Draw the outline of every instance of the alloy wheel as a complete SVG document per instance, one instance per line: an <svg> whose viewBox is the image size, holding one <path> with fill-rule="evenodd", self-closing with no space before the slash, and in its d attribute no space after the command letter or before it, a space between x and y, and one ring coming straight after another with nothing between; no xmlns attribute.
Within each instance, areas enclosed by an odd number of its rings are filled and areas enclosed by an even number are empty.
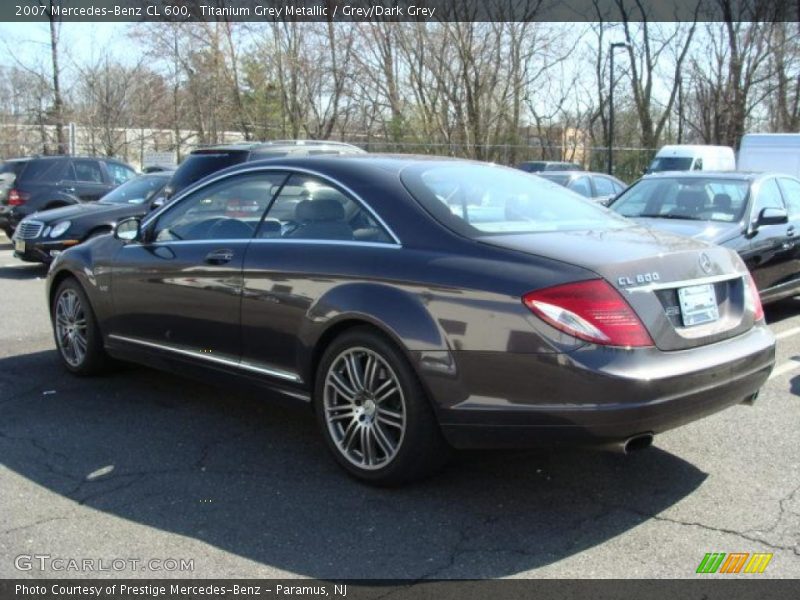
<svg viewBox="0 0 800 600"><path fill-rule="evenodd" d="M87 335L87 324L86 315L81 301L77 293L71 289L65 289L60 295L57 301L55 314L57 339L62 356L71 367L80 367L86 356L88 346Z"/></svg>
<svg viewBox="0 0 800 600"><path fill-rule="evenodd" d="M385 359L375 351L362 347L349 348L338 355L331 364L326 375L323 398L326 424L338 451L351 463L360 469L373 470L383 468L395 458L402 444L406 429L406 402L398 377Z"/></svg>

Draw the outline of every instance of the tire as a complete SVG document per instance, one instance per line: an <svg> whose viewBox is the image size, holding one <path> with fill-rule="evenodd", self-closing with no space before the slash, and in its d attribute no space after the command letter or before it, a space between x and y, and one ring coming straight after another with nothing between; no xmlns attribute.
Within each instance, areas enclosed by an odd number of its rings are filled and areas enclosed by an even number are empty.
<svg viewBox="0 0 800 600"><path fill-rule="evenodd" d="M74 278L67 278L58 286L51 309L51 318L57 349L62 363L66 369L76 375L87 376L102 372L108 366L109 360L103 346L102 336L89 300L81 286Z"/></svg>
<svg viewBox="0 0 800 600"><path fill-rule="evenodd" d="M377 485L397 485L428 476L443 466L449 457L450 449L443 438L431 406L417 377L405 357L395 345L370 328L360 327L345 332L333 341L325 351L317 369L314 399L316 417L324 438L335 459L349 474L362 481Z"/></svg>

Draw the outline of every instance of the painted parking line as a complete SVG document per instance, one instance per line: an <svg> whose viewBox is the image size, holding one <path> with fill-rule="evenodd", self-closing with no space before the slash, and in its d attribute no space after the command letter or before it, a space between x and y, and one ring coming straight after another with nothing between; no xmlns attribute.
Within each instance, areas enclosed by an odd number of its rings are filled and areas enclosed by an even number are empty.
<svg viewBox="0 0 800 600"><path fill-rule="evenodd" d="M795 327L775 334L776 339L779 340L787 338L795 335L800 334L800 327Z"/></svg>
<svg viewBox="0 0 800 600"><path fill-rule="evenodd" d="M800 368L800 357L793 357L793 358L775 367L773 371L769 377L770 380L780 376L796 369Z"/></svg>

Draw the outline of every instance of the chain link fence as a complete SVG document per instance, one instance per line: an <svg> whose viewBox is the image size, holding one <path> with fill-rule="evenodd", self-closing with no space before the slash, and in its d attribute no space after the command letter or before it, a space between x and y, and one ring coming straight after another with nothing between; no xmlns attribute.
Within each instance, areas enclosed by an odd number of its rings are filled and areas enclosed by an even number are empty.
<svg viewBox="0 0 800 600"><path fill-rule="evenodd" d="M200 145L196 132L181 130L179 136L173 130L125 129L98 132L91 127L73 126L65 129L66 141L60 146L55 140L54 128L50 127L43 133L41 127L0 125L0 159L41 154L58 154L61 147L66 154L112 156L139 168L143 166L149 153L172 153L176 162ZM587 171L607 172L607 148L578 144L568 146L535 144L496 144L480 145L457 142L394 141L362 135L338 136L336 141L349 142L369 152L399 154L435 155L477 159L512 166L525 161L561 161L578 163ZM614 147L614 176L629 183L640 177L655 155L656 149L625 147ZM245 141L239 132L223 132L217 135L218 143L228 143ZM174 144L177 136L181 144Z"/></svg>

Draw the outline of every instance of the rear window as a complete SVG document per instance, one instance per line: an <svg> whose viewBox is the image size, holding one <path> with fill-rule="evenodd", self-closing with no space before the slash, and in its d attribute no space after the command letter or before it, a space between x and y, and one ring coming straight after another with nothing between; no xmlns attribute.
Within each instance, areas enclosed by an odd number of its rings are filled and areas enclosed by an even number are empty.
<svg viewBox="0 0 800 600"><path fill-rule="evenodd" d="M206 176L223 169L238 164L247 160L249 151L234 151L232 152L212 152L192 153L184 160L175 172L167 187L167 193L171 196Z"/></svg>
<svg viewBox="0 0 800 600"><path fill-rule="evenodd" d="M601 207L554 183L513 170L495 166L471 163L455 163L432 166L428 164L416 165L403 171L400 177L409 191L436 220L460 234L475 238L489 235L568 231L603 230L629 227L630 223Z"/></svg>
<svg viewBox="0 0 800 600"><path fill-rule="evenodd" d="M566 186L569 182L571 176L562 174L556 175L548 173L541 173L539 176L544 178L548 180L563 186Z"/></svg>
<svg viewBox="0 0 800 600"><path fill-rule="evenodd" d="M520 163L517 168L526 172L531 172L544 171L546 164L543 162L529 162L525 163Z"/></svg>
<svg viewBox="0 0 800 600"><path fill-rule="evenodd" d="M692 157L658 157L654 159L649 168L649 172L678 171L684 171L690 169L693 159Z"/></svg>
<svg viewBox="0 0 800 600"><path fill-rule="evenodd" d="M62 180L63 176L64 167L67 163L67 160L49 159L43 159L39 160L30 160L18 176L19 181L33 182L35 183L42 182L50 182Z"/></svg>
<svg viewBox="0 0 800 600"><path fill-rule="evenodd" d="M0 174L12 174L18 176L22 171L25 167L29 161L20 160L18 161L7 161L0 164Z"/></svg>

